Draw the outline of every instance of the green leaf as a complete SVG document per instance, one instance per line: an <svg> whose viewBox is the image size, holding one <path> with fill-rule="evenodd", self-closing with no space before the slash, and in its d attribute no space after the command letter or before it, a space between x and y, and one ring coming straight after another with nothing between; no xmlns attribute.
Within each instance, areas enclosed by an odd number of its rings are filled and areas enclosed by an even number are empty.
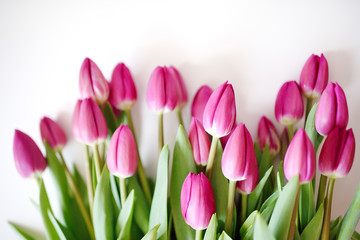
<svg viewBox="0 0 360 240"><path fill-rule="evenodd" d="M360 184L359 184L356 192L352 202L342 222L339 234L339 239L348 239L351 237L360 218Z"/></svg>
<svg viewBox="0 0 360 240"><path fill-rule="evenodd" d="M157 238L157 230L159 229L160 225L161 224L159 224L155 226L141 239L144 240L156 240Z"/></svg>
<svg viewBox="0 0 360 240"><path fill-rule="evenodd" d="M120 193L118 189L118 182L117 177L110 173L110 185L113 197L114 204L115 210L115 216L119 214L121 207Z"/></svg>
<svg viewBox="0 0 360 240"><path fill-rule="evenodd" d="M330 222L330 229L329 236L329 240L336 240L337 238L338 233L339 233L342 221L342 217L340 215L338 218Z"/></svg>
<svg viewBox="0 0 360 240"><path fill-rule="evenodd" d="M360 234L357 232L355 230L352 236L351 240L360 240Z"/></svg>
<svg viewBox="0 0 360 240"><path fill-rule="evenodd" d="M316 146L317 134L317 132L315 128L315 118L316 112L318 105L318 103L315 103L311 109L307 118L305 126L305 130L309 138L313 144L314 148Z"/></svg>
<svg viewBox="0 0 360 240"><path fill-rule="evenodd" d="M217 221L216 214L217 213L213 214L210 221L204 236L204 240L216 240L217 232Z"/></svg>
<svg viewBox="0 0 360 240"><path fill-rule="evenodd" d="M254 240L265 240L263 239L270 240L275 240L275 238L264 220L259 213L257 213L254 229Z"/></svg>
<svg viewBox="0 0 360 240"><path fill-rule="evenodd" d="M278 166L277 179L277 189L278 191L282 191L282 187L284 186L286 182L283 169L283 161L280 161L279 168ZM279 190L279 184L281 188Z"/></svg>
<svg viewBox="0 0 360 240"><path fill-rule="evenodd" d="M259 166L259 177L260 179L263 178L263 177L267 171L272 165L272 160L273 160L271 156L270 155L269 150L269 146L267 143L266 145L261 156L261 160Z"/></svg>
<svg viewBox="0 0 360 240"><path fill-rule="evenodd" d="M132 221L133 217L134 203L134 190L132 190L128 196L122 209L119 215L116 226L116 234L120 240L130 239Z"/></svg>
<svg viewBox="0 0 360 240"><path fill-rule="evenodd" d="M167 210L168 212L167 203L168 177L169 151L168 146L169 145L165 145L162 150L159 157L157 172L156 183L150 213L149 225L149 229L154 227L159 224L160 224L158 231L158 238L162 238L166 239L167 235Z"/></svg>
<svg viewBox="0 0 360 240"><path fill-rule="evenodd" d="M44 239L44 237L37 236L40 235L33 230L28 228L21 226L12 222L8 222L8 223L23 239L28 240L33 240L40 239L38 238Z"/></svg>
<svg viewBox="0 0 360 240"><path fill-rule="evenodd" d="M269 223L269 228L273 234L276 239L280 240L287 239L289 230L296 199L299 186L299 177L295 175L285 186L283 190L280 194L275 206L274 210Z"/></svg>
<svg viewBox="0 0 360 240"><path fill-rule="evenodd" d="M232 240L232 238L231 237L227 235L225 231L224 230L220 236L219 236L218 240Z"/></svg>
<svg viewBox="0 0 360 240"><path fill-rule="evenodd" d="M263 218L266 222L269 222L271 216L275 207L277 201L279 197L279 191L276 191L264 202L260 209L260 212Z"/></svg>
<svg viewBox="0 0 360 240"><path fill-rule="evenodd" d="M258 166L260 165L262 153L260 148L258 144L256 143L258 142L254 142L254 148L257 161Z"/></svg>
<svg viewBox="0 0 360 240"><path fill-rule="evenodd" d="M74 171L73 176L73 177L81 195L81 197L84 201L84 203L86 207L86 209L89 209L89 203L88 198L87 187L85 182L77 168L75 164L73 166Z"/></svg>
<svg viewBox="0 0 360 240"><path fill-rule="evenodd" d="M299 217L300 230L303 231L315 214L315 201L314 192L312 184L312 180L310 182L306 184L302 184L300 187L298 215Z"/></svg>
<svg viewBox="0 0 360 240"><path fill-rule="evenodd" d="M58 234L60 239L63 240L74 240L76 239L67 228L60 223L55 217L51 211L52 210L48 210L48 214L49 218L52 223Z"/></svg>
<svg viewBox="0 0 360 240"><path fill-rule="evenodd" d="M111 134L115 132L118 126L116 117L115 116L111 106L109 102L106 102L105 106L102 109L103 115L106 121L108 129L110 133Z"/></svg>
<svg viewBox="0 0 360 240"><path fill-rule="evenodd" d="M105 164L96 189L94 199L93 215L93 219L95 234L96 239L114 239L114 215L112 203L112 195L110 186L109 171L106 164Z"/></svg>
<svg viewBox="0 0 360 240"><path fill-rule="evenodd" d="M320 237L321 232L322 228L323 218L324 211L323 204L321 204L315 215L309 223L305 228L301 234L301 239L304 240L312 240L310 239L318 240Z"/></svg>
<svg viewBox="0 0 360 240"><path fill-rule="evenodd" d="M170 200L171 208L173 219L174 227L177 239L192 240L195 235L195 231L187 224L185 222L182 216L180 198L181 189L184 181L187 176L190 172L196 173L196 169L194 161L193 156L191 145L188 139L185 131L182 125L180 125L177 132L173 156L173 162L171 171L170 190Z"/></svg>
<svg viewBox="0 0 360 240"><path fill-rule="evenodd" d="M255 210L250 214L243 224L240 229L240 233L241 239L246 240L251 240L253 239L254 227L255 222L256 218L257 214L258 216L258 211Z"/></svg>

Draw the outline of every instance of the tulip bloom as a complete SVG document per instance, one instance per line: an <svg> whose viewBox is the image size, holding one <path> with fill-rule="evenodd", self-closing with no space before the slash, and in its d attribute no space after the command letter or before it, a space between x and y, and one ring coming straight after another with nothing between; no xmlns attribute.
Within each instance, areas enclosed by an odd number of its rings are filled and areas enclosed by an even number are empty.
<svg viewBox="0 0 360 240"><path fill-rule="evenodd" d="M285 125L292 125L302 118L304 111L304 106L302 96L298 84L294 81L289 81L284 83L280 89L277 96L275 106L275 115L278 122Z"/></svg>
<svg viewBox="0 0 360 240"><path fill-rule="evenodd" d="M13 150L15 165L21 177L27 178L38 173L42 173L45 169L47 167L47 163L45 159L40 150L34 141L26 134L18 130L15 130L13 145Z"/></svg>
<svg viewBox="0 0 360 240"><path fill-rule="evenodd" d="M319 97L327 85L328 83L329 73L327 60L322 53L320 58L319 56L312 54L306 62L302 70L300 77L300 87L305 96L309 98L315 98Z"/></svg>
<svg viewBox="0 0 360 240"><path fill-rule="evenodd" d="M58 123L47 117L44 117L40 122L40 129L42 140L47 142L50 146L50 147L56 151L61 151L65 145L67 141L67 138L63 130Z"/></svg>
<svg viewBox="0 0 360 240"><path fill-rule="evenodd" d="M201 124L200 121L193 117L190 125L188 137L192 147L194 159L196 165L206 166L210 149L210 141L208 136L205 130Z"/></svg>
<svg viewBox="0 0 360 240"><path fill-rule="evenodd" d="M319 169L322 174L329 177L334 178L338 178L345 177L349 172L352 166L354 158L355 150L355 138L352 129L346 130L345 128L339 129L341 128L337 127L333 130L332 130L326 139L322 148L319 159Z"/></svg>
<svg viewBox="0 0 360 240"><path fill-rule="evenodd" d="M280 149L280 139L276 130L274 126L270 120L264 116L263 115L259 122L258 129L258 140L260 148L263 151L266 145L270 146L269 147L269 151L271 156L274 156L279 153Z"/></svg>
<svg viewBox="0 0 360 240"><path fill-rule="evenodd" d="M236 119L236 111L234 91L232 85L226 82L217 88L211 95L205 107L203 115L203 124L206 131L213 136L219 138L229 134L232 129Z"/></svg>
<svg viewBox="0 0 360 240"><path fill-rule="evenodd" d="M136 171L138 163L138 157L137 150L135 142L134 137L130 129L127 125L123 125L121 124L119 128L115 131L110 141L107 156L107 163L109 171L116 176L120 177L125 178L132 176Z"/></svg>
<svg viewBox="0 0 360 240"><path fill-rule="evenodd" d="M76 138L81 141L88 145L94 145L105 140L107 137L108 132L106 122L104 117L99 106L90 98L82 100L78 100L73 114L72 125L72 130L75 137Z"/></svg>
<svg viewBox="0 0 360 240"><path fill-rule="evenodd" d="M192 103L191 110L191 116L197 118L203 125L203 113L206 105L213 91L212 90L209 86L205 85L204 85L200 87L196 93Z"/></svg>
<svg viewBox="0 0 360 240"><path fill-rule="evenodd" d="M344 91L337 83L330 82L325 89L320 99L316 113L315 118L315 125L317 132L323 135L327 135L336 127L343 128L347 126L349 116L347 103Z"/></svg>
<svg viewBox="0 0 360 240"><path fill-rule="evenodd" d="M178 96L177 107L180 109L182 109L186 104L188 100L188 96L185 84L181 75L177 69L175 67L171 66L168 69L171 73L176 84Z"/></svg>
<svg viewBox="0 0 360 240"><path fill-rule="evenodd" d="M248 178L244 180L240 181L237 182L236 187L237 190L241 192L239 193L245 194L249 194L253 192L259 181L259 173L258 166L256 161L253 161L250 167L251 170L250 170Z"/></svg>
<svg viewBox="0 0 360 240"><path fill-rule="evenodd" d="M250 176L251 172L251 167L255 164L256 160L253 141L251 136L249 132L244 124L240 123L235 129L228 141L224 150L221 162L222 170L225 177L232 181L240 181L244 180Z"/></svg>
<svg viewBox="0 0 360 240"><path fill-rule="evenodd" d="M166 66L162 67L158 66L152 73L148 84L147 95L147 104L149 108L153 111L157 112L159 114L165 113L173 110L177 105L178 98L177 85L172 74Z"/></svg>
<svg viewBox="0 0 360 240"><path fill-rule="evenodd" d="M186 223L196 230L201 230L207 228L210 221L211 217L215 212L215 201L212 187L210 182L202 172L197 175L191 172L190 172L184 181L181 191L181 207L182 215Z"/></svg>
<svg viewBox="0 0 360 240"><path fill-rule="evenodd" d="M98 104L102 105L107 101L109 94L109 84L105 79L102 73L98 67L93 61L86 57L82 64L80 71L79 80L80 94L83 99L87 98L91 98L95 100Z"/></svg>
<svg viewBox="0 0 360 240"><path fill-rule="evenodd" d="M299 129L291 141L284 158L284 173L287 180L291 180L295 175L299 175L299 183L303 184L311 181L315 174L316 165L315 152L313 145L311 141L308 137L304 129Z"/></svg>

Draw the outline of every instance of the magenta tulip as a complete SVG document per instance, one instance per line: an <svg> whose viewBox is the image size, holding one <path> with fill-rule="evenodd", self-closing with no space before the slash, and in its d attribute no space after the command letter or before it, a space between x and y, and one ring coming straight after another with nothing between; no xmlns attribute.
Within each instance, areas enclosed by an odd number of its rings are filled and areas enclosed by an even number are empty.
<svg viewBox="0 0 360 240"><path fill-rule="evenodd" d="M193 117L190 125L188 137L192 147L194 159L196 165L206 166L210 149L210 141L208 135L200 122L200 121Z"/></svg>
<svg viewBox="0 0 360 240"><path fill-rule="evenodd" d="M285 155L284 162L284 173L287 180L291 180L295 175L299 175L299 179L300 185L311 181L315 174L316 165L315 152L314 148L312 143L308 137L304 129L299 129L296 133L289 145L289 146Z"/></svg>
<svg viewBox="0 0 360 240"><path fill-rule="evenodd" d="M78 100L77 104L76 104L73 116L72 123L72 130L75 138L83 142L88 145L94 145L100 142L103 142L107 137L108 132L106 122L104 117L99 106L90 98L82 100Z"/></svg>
<svg viewBox="0 0 360 240"><path fill-rule="evenodd" d="M212 90L209 86L205 85L204 85L200 87L196 93L192 103L191 110L191 116L197 118L203 125L203 113L206 105L213 91Z"/></svg>
<svg viewBox="0 0 360 240"><path fill-rule="evenodd" d="M271 156L274 156L278 154L280 150L280 139L276 130L273 124L269 119L264 116L263 115L259 122L258 129L258 140L260 148L262 152L267 144L269 148L269 152Z"/></svg>
<svg viewBox="0 0 360 240"><path fill-rule="evenodd" d="M318 107L316 112L315 119L315 125L317 132L324 136L329 134L335 127L344 128L347 126L349 116L347 103L344 91L337 83L330 82L325 89L320 99Z"/></svg>
<svg viewBox="0 0 360 240"><path fill-rule="evenodd" d="M250 167L251 170L250 170L248 178L244 180L240 181L237 182L236 187L236 188L240 193L245 194L249 194L253 192L259 181L259 173L258 166L256 161L253 161Z"/></svg>
<svg viewBox="0 0 360 240"><path fill-rule="evenodd" d="M327 60L322 53L320 57L316 55L312 54L306 62L302 70L300 77L300 87L304 95L309 98L315 98L319 97L327 85L328 83L329 73Z"/></svg>
<svg viewBox="0 0 360 240"><path fill-rule="evenodd" d="M93 61L86 57L82 64L80 71L79 80L80 94L83 99L87 98L91 98L101 105L107 101L109 94L109 84L105 79L102 73L98 67Z"/></svg>
<svg viewBox="0 0 360 240"><path fill-rule="evenodd" d="M13 145L13 150L15 165L21 177L27 178L32 176L43 172L47 166L47 163L45 159L40 150L34 141L26 134L18 130L15 130Z"/></svg>
<svg viewBox="0 0 360 240"><path fill-rule="evenodd" d="M181 192L181 207L182 215L186 223L196 230L201 230L207 228L209 223L212 216L215 212L215 201L212 187L210 182L202 172L197 175L190 172L184 181Z"/></svg>
<svg viewBox="0 0 360 240"><path fill-rule="evenodd" d="M226 82L217 88L211 95L205 107L203 115L203 124L206 131L213 136L219 138L229 134L232 129L236 119L236 111L234 91L232 85Z"/></svg>
<svg viewBox="0 0 360 240"><path fill-rule="evenodd" d="M302 96L298 84L294 81L289 81L284 83L280 89L277 96L275 106L275 115L278 122L285 125L292 125L302 118L304 111L304 106Z"/></svg>
<svg viewBox="0 0 360 240"><path fill-rule="evenodd" d="M323 146L320 154L319 163L319 169L322 174L326 176L334 178L338 178L345 177L349 172L352 166L354 158L355 150L355 138L352 129L346 130L345 128L339 129L341 128L337 127L332 130L326 139Z"/></svg>
<svg viewBox="0 0 360 240"><path fill-rule="evenodd" d="M221 162L222 171L225 177L233 181L240 181L244 180L250 176L251 172L251 168L256 160L253 141L251 136L245 125L241 123L237 125L234 131L231 135L228 141L224 150Z"/></svg>
<svg viewBox="0 0 360 240"><path fill-rule="evenodd" d="M178 97L177 106L180 109L182 109L186 104L188 100L188 96L185 84L181 75L177 69L175 67L171 66L170 66L168 70L170 71L176 84L177 88Z"/></svg>
<svg viewBox="0 0 360 240"><path fill-rule="evenodd" d="M58 123L47 117L44 117L40 122L40 129L42 140L47 142L53 150L57 151L61 151L65 145L67 141L67 138L63 130Z"/></svg>
<svg viewBox="0 0 360 240"><path fill-rule="evenodd" d="M168 112L174 110L177 104L178 98L177 86L172 74L166 66L162 67L158 66L152 73L148 84L147 95L147 104L150 109L155 112L159 114Z"/></svg>
<svg viewBox="0 0 360 240"><path fill-rule="evenodd" d="M224 149L230 137L234 131L237 125L236 121L235 124L234 124L232 129L229 134L220 138L220 141L223 149Z"/></svg>
<svg viewBox="0 0 360 240"><path fill-rule="evenodd" d="M128 110L132 108L135 103L137 99L137 93L135 85L131 74L129 70L124 63L119 63L113 71L111 80L110 85L110 93L109 100L111 104L120 110Z"/></svg>

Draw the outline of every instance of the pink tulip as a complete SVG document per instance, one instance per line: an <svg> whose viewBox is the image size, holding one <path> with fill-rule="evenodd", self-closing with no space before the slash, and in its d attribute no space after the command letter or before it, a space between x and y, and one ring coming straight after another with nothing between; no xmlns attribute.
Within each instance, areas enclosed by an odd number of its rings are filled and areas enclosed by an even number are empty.
<svg viewBox="0 0 360 240"><path fill-rule="evenodd" d="M196 165L206 166L210 149L210 141L208 135L203 127L200 122L196 118L192 118L191 125L190 123L189 133L188 137L192 147L193 153L194 158Z"/></svg>
<svg viewBox="0 0 360 240"><path fill-rule="evenodd" d="M236 111L234 91L232 85L226 82L217 88L211 95L205 107L203 115L203 124L206 131L213 136L219 138L229 134L232 129L236 119Z"/></svg>
<svg viewBox="0 0 360 240"><path fill-rule="evenodd" d="M232 129L229 134L220 138L220 141L223 149L224 149L230 137L234 131L237 125L236 121L235 124L234 124Z"/></svg>
<svg viewBox="0 0 360 240"><path fill-rule="evenodd" d="M304 129L299 129L291 141L284 158L284 173L287 180L291 180L295 175L299 175L299 182L302 184L311 181L315 174L316 165L315 152L314 148L312 143L308 137Z"/></svg>
<svg viewBox="0 0 360 240"><path fill-rule="evenodd" d="M316 55L312 54L306 62L302 70L300 77L300 87L305 96L309 98L315 98L319 97L325 88L328 83L329 73L327 60L322 53L320 57Z"/></svg>
<svg viewBox="0 0 360 240"><path fill-rule="evenodd" d="M107 101L109 94L109 86L102 73L98 67L93 61L86 57L82 64L80 71L79 80L80 94L83 99L87 98L91 98L95 100L98 104L102 105Z"/></svg>
<svg viewBox="0 0 360 240"><path fill-rule="evenodd" d="M239 193L245 194L249 194L253 192L259 181L259 172L258 168L257 161L253 161L250 167L251 170L250 170L248 178L244 180L240 181L237 182L236 187L237 190L241 192Z"/></svg>
<svg viewBox="0 0 360 240"><path fill-rule="evenodd" d="M159 66L153 71L148 84L147 95L147 102L148 106L151 110L156 112L159 114L168 112L174 110L177 104L178 98L177 86L173 76L167 67L161 67Z"/></svg>
<svg viewBox="0 0 360 240"><path fill-rule="evenodd" d="M184 181L181 192L181 207L182 215L186 223L196 230L201 230L207 228L209 223L212 216L215 212L215 203L213 191L210 181L206 177L202 172L197 175L190 172Z"/></svg>
<svg viewBox="0 0 360 240"><path fill-rule="evenodd" d="M99 106L90 98L82 100L78 100L74 112L72 122L72 130L75 137L76 138L81 141L88 145L93 145L104 141L107 137L108 132L106 122L104 117L101 111Z"/></svg>
<svg viewBox="0 0 360 240"><path fill-rule="evenodd" d="M50 147L56 151L61 151L65 145L67 141L67 138L63 130L58 123L47 117L44 117L40 122L40 129L42 140L47 142L50 146Z"/></svg>
<svg viewBox="0 0 360 240"><path fill-rule="evenodd" d="M251 136L245 125L241 122L235 129L228 141L224 150L221 162L222 171L225 177L233 181L240 181L244 180L250 176L251 172L251 167L255 164L256 160L253 141Z"/></svg>
<svg viewBox="0 0 360 240"><path fill-rule="evenodd" d="M45 169L47 167L47 163L45 159L40 150L34 141L27 135L19 130L15 130L13 145L13 150L15 165L21 177L27 178L38 173L42 173Z"/></svg>
<svg viewBox="0 0 360 240"><path fill-rule="evenodd" d="M275 115L278 122L285 125L292 125L302 118L304 110L303 100L298 84L294 81L289 81L284 83L280 89L277 96L275 106Z"/></svg>
<svg viewBox="0 0 360 240"><path fill-rule="evenodd" d="M138 157L137 150L135 142L134 137L130 129L127 125L123 125L121 124L117 130L116 130L111 138L109 145L107 156L107 165L110 172L115 175L119 177L126 178L132 176L136 171L138 163Z"/></svg>
<svg viewBox="0 0 360 240"><path fill-rule="evenodd" d="M202 85L196 93L192 103L191 110L191 116L197 118L203 125L203 114L204 110L209 98L213 91L212 90L209 86L205 85Z"/></svg>
<svg viewBox="0 0 360 240"><path fill-rule="evenodd" d="M274 156L278 154L280 150L280 139L276 130L273 124L269 119L264 116L263 115L259 122L258 129L258 140L260 148L263 151L266 145L270 146L269 147L269 151L271 156Z"/></svg>
<svg viewBox="0 0 360 240"><path fill-rule="evenodd" d="M175 81L177 88L178 96L177 107L180 109L182 109L186 104L188 100L188 96L185 84L181 75L177 69L175 67L171 66L170 65L169 70L173 76L173 78Z"/></svg>
<svg viewBox="0 0 360 240"><path fill-rule="evenodd" d="M137 99L137 94L135 85L131 74L129 70L124 63L119 63L115 68L113 72L110 84L110 93L109 100L111 104L120 110L128 110L132 108L135 103Z"/></svg>
<svg viewBox="0 0 360 240"><path fill-rule="evenodd" d="M337 127L332 130L326 139L323 146L320 154L319 163L319 169L322 174L334 178L338 178L345 177L349 172L352 166L354 158L355 150L355 138L352 129L346 130L345 128L339 129L341 128Z"/></svg>
<svg viewBox="0 0 360 240"><path fill-rule="evenodd" d="M347 103L344 91L337 83L330 82L325 89L320 99L319 103L315 117L315 125L317 132L322 135L326 135L330 133L335 127L344 128L347 126L349 116Z"/></svg>

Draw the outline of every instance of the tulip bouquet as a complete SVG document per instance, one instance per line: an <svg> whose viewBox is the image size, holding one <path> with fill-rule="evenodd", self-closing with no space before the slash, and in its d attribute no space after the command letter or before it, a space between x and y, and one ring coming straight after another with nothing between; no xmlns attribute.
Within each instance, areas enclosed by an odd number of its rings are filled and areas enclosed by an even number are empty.
<svg viewBox="0 0 360 240"><path fill-rule="evenodd" d="M312 55L304 65L299 82L293 81L286 82L278 92L275 105L275 118L284 127L280 138L273 123L264 115L259 122L256 143L244 123L236 124L235 94L232 85L226 81L214 90L207 86L202 86L194 96L191 108L192 121L187 133L183 126L182 109L188 100L185 84L178 70L173 67L157 67L150 76L147 91L147 106L158 115L158 167L155 181L147 176L139 152L131 111L137 99L135 84L128 68L122 62L114 70L109 84L95 63L87 58L81 66L79 83L81 98L76 104L72 121L72 130L74 137L84 144L87 158L82 161L87 173L84 179L75 165L70 171L62 154L62 149L66 146L67 138L59 124L45 116L40 123L40 129L46 152L45 158L31 137L15 129L13 150L16 168L22 177L35 177L39 186L39 200L36 204L42 217L48 239L272 239L360 239L360 235L355 231L360 215L360 185L346 214L335 219L330 215L335 179L344 177L349 173L354 159L355 141L352 129L346 129L349 116L345 94L339 84L328 82L328 64L324 56ZM179 121L178 130L172 155L164 141L163 121L164 113L177 111ZM42 173L47 168L58 192L60 214L55 214L49 200ZM29 231L14 223L10 223L24 239L35 239ZM305 115L304 127L297 123ZM317 170L321 174L318 182L315 178ZM169 160L173 164L169 170Z"/></svg>

